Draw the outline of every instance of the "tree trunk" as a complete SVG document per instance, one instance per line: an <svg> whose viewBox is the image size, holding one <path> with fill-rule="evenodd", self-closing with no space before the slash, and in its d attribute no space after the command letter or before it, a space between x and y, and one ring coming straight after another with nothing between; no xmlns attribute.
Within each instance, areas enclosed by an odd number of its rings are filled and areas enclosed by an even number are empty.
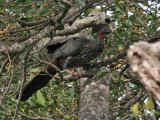
<svg viewBox="0 0 160 120"><path fill-rule="evenodd" d="M79 120L108 120L109 116L109 88L110 78L108 73L109 73L107 68L104 67L99 70L94 70L95 75L91 79L87 78L82 78L80 81L80 89L81 93L80 97L80 107L79 114L78 116ZM104 72L108 72L107 75L106 75L102 77L102 72L104 75Z"/></svg>

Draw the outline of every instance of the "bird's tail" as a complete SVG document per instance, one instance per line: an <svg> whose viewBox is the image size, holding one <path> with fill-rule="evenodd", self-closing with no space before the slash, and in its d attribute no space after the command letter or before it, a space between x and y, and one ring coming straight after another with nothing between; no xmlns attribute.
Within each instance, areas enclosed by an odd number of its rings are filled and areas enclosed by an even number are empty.
<svg viewBox="0 0 160 120"><path fill-rule="evenodd" d="M32 94L44 87L52 78L52 77L44 72L41 72L37 75L26 85L25 86L23 89L21 99L21 101L25 101L29 99L30 96L32 96Z"/></svg>
<svg viewBox="0 0 160 120"><path fill-rule="evenodd" d="M31 97L33 93L37 92L39 90L45 86L52 78L52 75L53 77L56 73L56 70L54 69L50 66L46 66L47 71L49 74L46 73L42 71L33 78L29 83L25 85L22 92L21 101L23 102L29 99L29 97ZM62 68L58 61L56 60L54 60L50 62L58 67L60 67L60 69ZM18 95L17 96L18 98Z"/></svg>

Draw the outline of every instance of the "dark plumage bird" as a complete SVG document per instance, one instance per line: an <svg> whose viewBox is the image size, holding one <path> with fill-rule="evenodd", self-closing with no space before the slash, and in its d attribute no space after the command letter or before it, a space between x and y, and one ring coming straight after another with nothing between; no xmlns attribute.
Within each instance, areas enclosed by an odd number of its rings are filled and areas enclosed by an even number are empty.
<svg viewBox="0 0 160 120"><path fill-rule="evenodd" d="M102 53L104 46L104 42L102 39L104 35L109 33L112 31L106 26L108 25L103 25L95 27L94 26L93 32L97 31L97 39L86 38L80 37L75 37L70 39L66 42L61 44L56 45L48 46L48 52L51 53L52 53L52 58L51 63L55 65L61 69L73 68L83 66L88 63ZM31 95L43 87L52 79L51 74L52 76L56 74L56 71L50 66L46 66L46 68L45 68L48 72L50 74L48 74L43 71L42 71L31 80L23 89L21 100L22 101L27 101Z"/></svg>

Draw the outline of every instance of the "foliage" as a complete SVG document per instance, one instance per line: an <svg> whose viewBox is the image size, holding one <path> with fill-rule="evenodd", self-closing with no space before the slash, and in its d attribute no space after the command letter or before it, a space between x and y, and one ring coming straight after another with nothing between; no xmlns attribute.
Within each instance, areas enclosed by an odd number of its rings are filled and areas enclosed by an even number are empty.
<svg viewBox="0 0 160 120"><path fill-rule="evenodd" d="M115 31L111 34L105 37L105 47L103 55L103 59L109 59L114 57L128 48L132 43L142 40L146 40L150 38L154 37L155 33L160 26L160 15L159 11L158 0L143 1L131 0L116 0L116 2L112 3L107 7L103 1L100 6L87 9L84 13L79 16L81 18L85 17L92 11L104 11L106 10L111 12L111 22L110 27ZM0 0L0 44L7 46L9 46L16 42L20 43L24 41L31 36L33 36L45 27L41 22L38 23L37 21L47 20L52 17L63 12L64 4L61 2L49 0L14 0L10 3L6 3L4 0ZM142 85L140 84L138 76L128 67L128 62L126 56L112 62L109 66L111 70L112 88L110 92L110 108L111 112L122 111L122 113L115 117L118 119L124 118L128 116L132 119L145 119L154 119L159 117L160 111L157 104L154 100L149 97L149 100L147 94L136 100L136 102L131 104L126 108L122 108L124 106L144 89ZM64 119L66 120L77 119L78 112L79 106L79 81L72 81L60 82L56 80L52 80L42 89L35 94L26 102L20 103L19 108L19 113L26 113L18 115L19 119L22 119L28 120L31 119L27 116L37 117L37 116L50 118L53 119ZM8 62L3 71L2 76L0 73L0 93L2 96L5 90L6 90L12 75L12 71L15 70L14 78L10 87L10 91L7 95L7 98L4 102L0 107L0 117L6 119L10 119L14 114L15 109L17 104L17 101L15 97L20 84L23 77L23 58L26 54L24 53L20 55L18 63L13 67L14 62ZM27 67L27 81L31 80L35 74L37 74L44 66L34 59L34 55L28 58ZM31 27L26 25L20 21L29 22L37 22L37 27ZM78 5L85 6L84 0L76 0ZM64 29L64 25L60 25L57 29L62 30ZM0 61L0 67L3 67L4 61ZM99 78L107 74L108 73L102 73ZM132 96L133 93L133 98L130 97L126 98L127 95ZM43 59L45 59L44 56L39 56ZM68 75L64 72L64 76ZM128 115L134 115L133 117ZM109 2L106 0L107 4Z"/></svg>

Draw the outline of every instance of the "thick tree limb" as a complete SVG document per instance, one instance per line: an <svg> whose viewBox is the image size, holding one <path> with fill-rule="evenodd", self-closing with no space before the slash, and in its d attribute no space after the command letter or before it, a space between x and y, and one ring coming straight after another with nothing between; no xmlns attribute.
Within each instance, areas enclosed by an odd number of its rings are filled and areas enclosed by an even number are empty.
<svg viewBox="0 0 160 120"><path fill-rule="evenodd" d="M109 74L104 76L100 78L99 77L100 74L107 71L109 70L104 67L97 71L98 70L92 71L95 73L94 77L90 79L84 78L81 79L80 82L81 95L80 102L80 107L79 114L78 116L79 120L108 120L109 114L109 89L110 79Z"/></svg>
<svg viewBox="0 0 160 120"><path fill-rule="evenodd" d="M5 56L3 55L5 52L7 48L7 50L10 54L17 54L23 52L27 47L32 45L34 44L45 37L45 36L49 35L49 33L55 29L57 28L53 26L46 26L48 27L44 27L46 28L42 30L39 32L40 33L36 35L25 41L21 43L16 43L11 46L6 48L6 46L5 48L2 44L1 46L0 53L0 60L2 60Z"/></svg>
<svg viewBox="0 0 160 120"><path fill-rule="evenodd" d="M48 41L49 43L46 42L45 44L49 44L50 45L54 44L61 43L68 40L69 38L82 36L87 37L82 30L86 28L100 25L104 24L108 24L105 21L106 18L110 18L103 12L97 12L93 11L95 12L91 12L89 16L83 19L79 19L74 22L71 26L67 25L66 25L64 30L58 31L58 29L55 33L53 40ZM78 33L79 32L81 33Z"/></svg>
<svg viewBox="0 0 160 120"><path fill-rule="evenodd" d="M61 36L68 35L76 33L85 28L99 25L106 24L105 20L106 16L104 12L92 12L89 16L83 19L77 20L71 25L73 26L69 26L65 27L66 28L62 31L57 31L55 35L57 36Z"/></svg>
<svg viewBox="0 0 160 120"><path fill-rule="evenodd" d="M63 24L65 21L67 21L72 18L73 16L76 15L77 13L81 13L84 12L83 10L85 9L87 9L90 7L94 4L100 1L100 0L83 0L83 2L85 2L86 3L86 6L84 7L81 6L81 5L77 4L72 7L68 12L68 14L64 18L62 21ZM102 0L101 1L102 1Z"/></svg>

